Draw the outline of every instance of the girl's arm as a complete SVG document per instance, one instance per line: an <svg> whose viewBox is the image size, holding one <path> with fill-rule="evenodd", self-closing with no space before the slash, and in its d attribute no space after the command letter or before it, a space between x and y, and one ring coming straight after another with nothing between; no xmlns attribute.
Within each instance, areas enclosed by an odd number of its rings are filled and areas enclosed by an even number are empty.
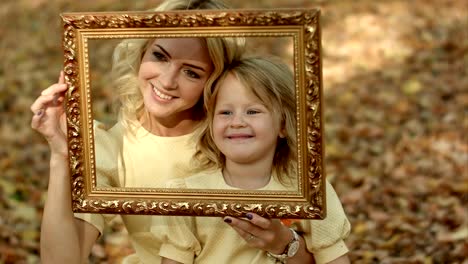
<svg viewBox="0 0 468 264"><path fill-rule="evenodd" d="M31 106L33 117L31 123L32 128L42 134L48 142L51 151L50 166L50 172L48 188L48 195L45 204L41 226L40 243L42 263L86 263L93 244L97 238L99 233L97 229L91 225L75 218L71 206L71 194L67 144L65 133L65 115L63 106L64 94L67 88L64 79L63 71L61 72L58 83L51 86L42 92L41 94Z"/></svg>

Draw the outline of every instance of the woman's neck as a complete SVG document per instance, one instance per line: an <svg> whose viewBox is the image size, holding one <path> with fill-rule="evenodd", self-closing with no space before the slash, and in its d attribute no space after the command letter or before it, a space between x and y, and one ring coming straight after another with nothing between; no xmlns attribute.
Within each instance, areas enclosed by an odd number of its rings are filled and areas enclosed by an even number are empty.
<svg viewBox="0 0 468 264"><path fill-rule="evenodd" d="M199 120L188 119L184 119L175 121L171 120L159 120L152 118L148 118L147 115L143 115L139 120L143 128L144 128L151 133L158 136L165 137L173 137L186 135L192 133L197 125L199 124Z"/></svg>
<svg viewBox="0 0 468 264"><path fill-rule="evenodd" d="M226 161L226 165L223 171L223 177L226 183L230 186L242 189L259 189L266 186L270 182L271 174L271 162L269 165L259 164L237 164L232 162Z"/></svg>

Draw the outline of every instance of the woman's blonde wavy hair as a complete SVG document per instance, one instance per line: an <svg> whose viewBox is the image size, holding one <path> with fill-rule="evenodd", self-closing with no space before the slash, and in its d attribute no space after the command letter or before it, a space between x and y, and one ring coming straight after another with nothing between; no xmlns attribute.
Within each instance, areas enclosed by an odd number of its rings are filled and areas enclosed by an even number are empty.
<svg viewBox="0 0 468 264"><path fill-rule="evenodd" d="M138 73L142 58L146 50L155 39L126 39L119 43L115 49L113 55L112 79L120 105L119 114L119 120L125 126L132 131L134 127L132 124L144 114L147 114L144 108L143 97L140 90L138 78ZM229 64L233 60L241 56L244 50L245 39L241 38L203 38L206 44L214 69L207 81L204 90L208 90L223 71L225 65ZM196 1L198 0L167 0L151 11L187 10L185 9L227 9L226 5L220 1L214 0ZM194 112L200 121L205 117L205 113L202 108L203 106L203 96L201 96L199 101L194 107Z"/></svg>
<svg viewBox="0 0 468 264"><path fill-rule="evenodd" d="M269 110L273 112L273 116L280 119L281 128L285 133L286 137L282 138L278 137L277 144L273 161L273 175L276 175L281 183L285 185L292 183L292 177L296 172L296 164L297 160L296 149L296 109L294 76L290 68L281 59L273 57L245 57L231 63L217 81L210 91L205 93L205 105L207 113L207 119L203 124L197 137L197 143L196 152L193 157L194 167L194 172L199 172L205 170L224 168L225 164L225 157L219 150L215 144L212 136L213 130L213 126L214 112L216 104L216 97L223 82L229 74L233 74L242 84L245 87L264 103Z"/></svg>

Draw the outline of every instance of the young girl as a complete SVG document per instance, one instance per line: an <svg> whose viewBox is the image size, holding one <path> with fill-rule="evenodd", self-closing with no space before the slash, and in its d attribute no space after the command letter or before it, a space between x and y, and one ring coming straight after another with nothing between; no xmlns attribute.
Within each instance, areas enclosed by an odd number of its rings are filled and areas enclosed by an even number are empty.
<svg viewBox="0 0 468 264"><path fill-rule="evenodd" d="M96 173L98 186L119 186L156 187L171 177L186 177L177 169L180 164L187 166L196 148L189 141L204 116L200 108L203 104L202 92L223 72L223 67L240 53L241 47L233 39L215 38L181 38L177 39L164 38L144 40L126 40L116 48L113 69L116 78L114 86L122 105L119 122L108 131L95 126ZM31 123L32 128L41 133L47 140L51 149L50 174L47 199L45 205L41 228L41 259L43 263L85 263L96 240L103 231L105 221L102 214L74 214L71 207L70 176L69 172L67 144L64 126L64 110L62 104L67 87L62 72L57 83L44 90L30 108L34 114ZM157 263L161 260L157 253L160 243L150 232L151 216L121 215L136 253L125 259L123 263ZM167 0L156 11L195 9L225 9L224 5L215 0L198 1L194 0Z"/></svg>
<svg viewBox="0 0 468 264"><path fill-rule="evenodd" d="M205 97L208 115L207 120L199 138L195 159L198 173L183 180L174 180L168 185L180 188L283 190L292 190L296 181L291 175L295 175L295 117L294 82L292 73L287 65L278 60L252 57L233 62L222 75L216 84L212 93ZM223 222L220 218L206 217L168 217L154 220L152 230L163 242L159 254L164 258L163 263L286 263L312 263L312 258L306 251L313 252L316 263L349 263L346 254L348 250L342 240L349 234L350 226L339 200L331 185L327 182L326 188L327 200L327 218L323 220L298 220L289 228L276 219L267 219L252 213L246 215L247 219L225 217ZM239 242L239 236L244 240Z"/></svg>

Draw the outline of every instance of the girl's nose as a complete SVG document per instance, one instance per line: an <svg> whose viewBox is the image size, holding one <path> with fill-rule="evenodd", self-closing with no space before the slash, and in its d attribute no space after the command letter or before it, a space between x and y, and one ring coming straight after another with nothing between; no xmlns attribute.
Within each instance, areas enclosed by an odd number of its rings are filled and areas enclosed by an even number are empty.
<svg viewBox="0 0 468 264"><path fill-rule="evenodd" d="M165 67L161 73L158 78L159 83L161 84L163 89L168 90L173 90L177 88L177 78L178 68L173 65L167 65L167 67Z"/></svg>
<svg viewBox="0 0 468 264"><path fill-rule="evenodd" d="M232 117L230 125L233 127L242 127L246 125L244 118L242 114L233 114Z"/></svg>

